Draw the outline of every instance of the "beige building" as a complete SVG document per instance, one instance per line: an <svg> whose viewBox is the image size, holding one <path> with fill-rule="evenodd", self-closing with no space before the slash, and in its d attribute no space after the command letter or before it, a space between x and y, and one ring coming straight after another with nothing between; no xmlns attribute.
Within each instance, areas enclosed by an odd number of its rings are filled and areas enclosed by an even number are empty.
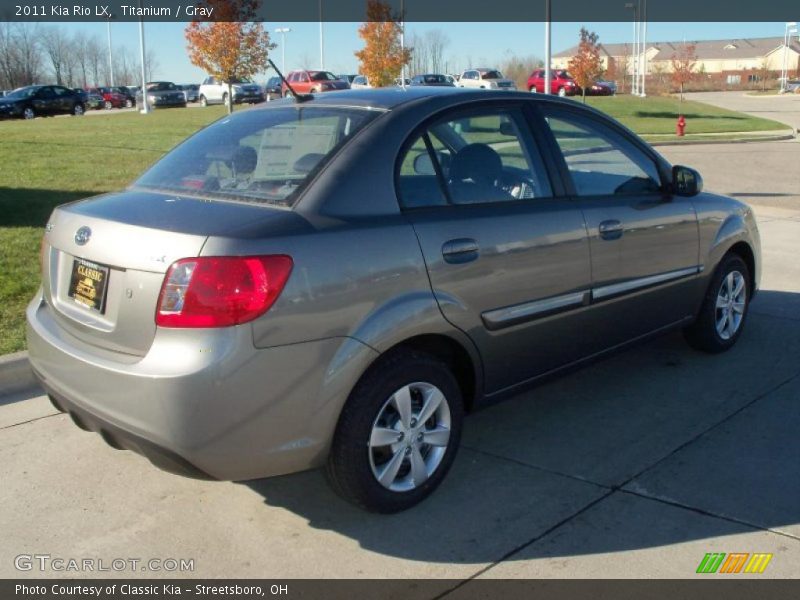
<svg viewBox="0 0 800 600"><path fill-rule="evenodd" d="M755 38L724 40L673 42L654 42L646 44L647 70L648 77L658 73L669 73L672 69L672 57L680 54L682 46L691 44L695 46L696 63L695 72L704 73L715 79L720 79L729 84L744 83L757 80L766 70L774 77L781 72L785 54L788 62L790 79L800 76L800 43L795 35L787 49L783 37ZM618 44L600 44L601 59L608 78L621 79L623 73L629 75L633 72L632 43ZM558 69L567 68L569 61L579 48L575 46L553 56L553 66Z"/></svg>

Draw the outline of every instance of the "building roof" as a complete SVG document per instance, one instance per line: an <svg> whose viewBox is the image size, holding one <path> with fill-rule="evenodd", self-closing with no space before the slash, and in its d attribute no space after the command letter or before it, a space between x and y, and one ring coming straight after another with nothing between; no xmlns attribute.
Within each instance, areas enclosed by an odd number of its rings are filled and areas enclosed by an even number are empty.
<svg viewBox="0 0 800 600"><path fill-rule="evenodd" d="M752 38L694 41L690 40L683 41L647 42L647 50L654 49L658 50L657 59L669 59L673 53L677 53L684 44L694 44L698 60L731 59L745 59L760 58L783 46L784 38L780 37ZM600 43L600 49L601 55L618 57L632 54L632 43L604 44ZM571 57L577 54L578 46L574 46L566 50L555 54L554 58L562 58ZM790 43L790 49L800 53L800 44L796 37Z"/></svg>

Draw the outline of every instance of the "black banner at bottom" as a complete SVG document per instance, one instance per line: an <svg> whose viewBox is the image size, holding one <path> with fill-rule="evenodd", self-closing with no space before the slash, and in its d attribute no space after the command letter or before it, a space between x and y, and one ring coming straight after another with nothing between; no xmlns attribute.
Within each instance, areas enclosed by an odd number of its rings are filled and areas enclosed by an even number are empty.
<svg viewBox="0 0 800 600"><path fill-rule="evenodd" d="M705 600L719 598L726 600L764 600L800 598L800 580L711 579L699 575L697 579L685 580L511 580L485 579L457 580L438 579L418 580L304 580L300 579L228 580L116 580L112 579L76 580L0 580L0 599L92 599L109 600L198 598L203 599L231 597L239 599L282 598L309 600L393 600L416 600L446 598L450 600L506 599L579 600L643 600L661 598L673 600Z"/></svg>

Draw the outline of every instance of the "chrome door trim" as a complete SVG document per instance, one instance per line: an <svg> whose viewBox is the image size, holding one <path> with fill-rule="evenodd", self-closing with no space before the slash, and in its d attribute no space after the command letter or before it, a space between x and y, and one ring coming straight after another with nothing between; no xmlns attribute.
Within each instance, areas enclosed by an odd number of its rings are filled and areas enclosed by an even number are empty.
<svg viewBox="0 0 800 600"><path fill-rule="evenodd" d="M593 288L592 293L592 300L599 300L634 291L640 289L694 275L699 273L703 270L701 265L694 266L639 278L629 280L619 283Z"/></svg>
<svg viewBox="0 0 800 600"><path fill-rule="evenodd" d="M570 308L588 305L591 293L589 289L580 291L496 309L482 313L481 317L487 329L492 330L497 330L530 320L559 312Z"/></svg>

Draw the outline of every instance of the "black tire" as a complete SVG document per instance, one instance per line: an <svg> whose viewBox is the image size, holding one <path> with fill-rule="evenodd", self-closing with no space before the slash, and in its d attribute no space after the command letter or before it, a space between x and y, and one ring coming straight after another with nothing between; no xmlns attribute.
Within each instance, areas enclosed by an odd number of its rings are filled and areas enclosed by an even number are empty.
<svg viewBox="0 0 800 600"><path fill-rule="evenodd" d="M205 96L201 94L200 99L200 103L202 107L206 107L208 106L208 102Z"/></svg>
<svg viewBox="0 0 800 600"><path fill-rule="evenodd" d="M408 509L422 501L436 489L449 471L458 449L463 421L463 403L459 386L449 367L433 356L416 350L398 350L382 358L367 371L352 391L339 419L328 459L326 474L333 489L345 499L371 512L392 513ZM393 491L383 486L373 473L369 443L375 422L394 393L407 385L420 382L434 386L443 393L449 412L450 435L440 461L422 484L405 491Z"/></svg>
<svg viewBox="0 0 800 600"><path fill-rule="evenodd" d="M222 101L223 105L228 105L228 95L227 93L223 93L222 97Z"/></svg>
<svg viewBox="0 0 800 600"><path fill-rule="evenodd" d="M731 253L725 256L719 264L708 288L701 308L697 318L694 323L684 329L684 335L689 345L698 350L710 353L718 353L726 351L736 343L744 327L749 309L752 292L751 287L751 277L748 266L739 255ZM735 330L732 334L726 331L724 337L717 329L718 320L725 309L717 307L717 300L729 275L737 273L743 278L744 292L744 305L740 320Z"/></svg>
<svg viewBox="0 0 800 600"><path fill-rule="evenodd" d="M131 108L133 107L133 103L130 99L126 99L125 103L125 107L127 108Z"/></svg>
<svg viewBox="0 0 800 600"><path fill-rule="evenodd" d="M284 98L287 98L292 96L291 92L288 90L286 90L283 95Z"/></svg>
<svg viewBox="0 0 800 600"><path fill-rule="evenodd" d="M34 108L29 106L30 107L26 107L23 109L22 118L28 120L33 119L37 116Z"/></svg>
<svg viewBox="0 0 800 600"><path fill-rule="evenodd" d="M111 110L113 107L113 105L111 101L106 100L104 103L104 108L107 110Z"/></svg>
<svg viewBox="0 0 800 600"><path fill-rule="evenodd" d="M85 109L84 105L80 103L76 103L73 107L72 115L77 116L83 116L85 113Z"/></svg>

